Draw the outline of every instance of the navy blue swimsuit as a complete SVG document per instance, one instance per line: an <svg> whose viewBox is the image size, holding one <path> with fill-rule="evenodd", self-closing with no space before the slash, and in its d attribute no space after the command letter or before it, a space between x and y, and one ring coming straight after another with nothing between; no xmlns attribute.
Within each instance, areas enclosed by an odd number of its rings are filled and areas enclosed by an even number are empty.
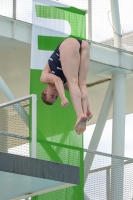
<svg viewBox="0 0 133 200"><path fill-rule="evenodd" d="M48 63L52 73L53 74L61 78L63 82L64 85L67 81L65 76L64 75L61 64L60 60L60 56L59 47L61 43L60 43L53 53L50 57L48 61ZM82 43L82 40L78 40L78 42L80 43L80 47Z"/></svg>

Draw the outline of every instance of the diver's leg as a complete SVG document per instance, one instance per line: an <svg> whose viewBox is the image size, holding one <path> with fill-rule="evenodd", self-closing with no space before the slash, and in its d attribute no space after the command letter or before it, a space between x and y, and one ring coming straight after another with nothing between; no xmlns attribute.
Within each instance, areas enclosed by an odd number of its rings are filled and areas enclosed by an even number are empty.
<svg viewBox="0 0 133 200"><path fill-rule="evenodd" d="M86 129L86 124L87 118L86 114L83 113L81 99L81 93L80 89L78 85L78 74L79 70L80 58L79 50L80 46L79 42L75 39L71 38L68 38L61 44L59 49L60 53L60 58L62 67L65 77L66 77L72 102L76 113L77 119L75 127L76 132L80 134L81 133Z"/></svg>
<svg viewBox="0 0 133 200"><path fill-rule="evenodd" d="M82 41L80 54L80 58L79 75L78 82L81 93L82 99L82 107L84 114L86 114L89 120L92 116L92 113L90 108L90 104L88 95L88 91L86 85L86 79L89 68L90 60L90 55L89 46L87 42L86 41Z"/></svg>

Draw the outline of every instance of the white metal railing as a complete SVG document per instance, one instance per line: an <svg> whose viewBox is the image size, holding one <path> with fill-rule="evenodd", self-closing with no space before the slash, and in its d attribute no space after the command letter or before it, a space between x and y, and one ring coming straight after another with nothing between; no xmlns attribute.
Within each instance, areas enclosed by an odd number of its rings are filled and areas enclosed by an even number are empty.
<svg viewBox="0 0 133 200"><path fill-rule="evenodd" d="M26 126L29 126L29 120L28 115L21 105L20 106L20 102L24 101L25 100L32 100L32 104L31 108L32 108L31 116L32 120L31 127L31 140L32 138L31 145L32 153L31 153L33 158L36 158L36 136L37 132L36 134L37 126L37 96L35 94L31 94L33 95L30 95L20 98L7 102L0 104L0 108L4 108L8 106L12 105L18 114L22 119L25 122ZM0 135L3 135L12 137L21 139L28 140L28 137L24 137L16 134L11 133L7 133L3 131L0 131Z"/></svg>
<svg viewBox="0 0 133 200"><path fill-rule="evenodd" d="M84 153L86 154L87 152L88 156L88 157L84 166L85 177L89 177L86 179L85 188L85 200L89 200L89 196L91 200L94 195L98 193L98 189L100 192L100 184L103 185L104 183L104 199L109 200L115 200L119 198L113 196L114 187L116 187L116 189L121 196L120 200L125 200L130 199L131 196L132 198L133 190L132 183L133 179L129 176L131 175L132 176L133 168L133 159L131 158L123 157L105 153L91 150L89 148L88 150L84 149ZM112 176L118 177L117 181L114 182L112 179ZM93 164L92 165L91 169L87 170L90 162ZM123 166L123 173L119 172L121 171L121 163ZM119 188L119 184L123 185L123 189ZM97 196L97 199L103 199L103 197ZM92 185L94 189L91 194L91 189ZM95 161L92 162L92 158L95 158ZM114 167L114 162L116 163L115 168ZM103 180L99 179L103 176ZM128 197L127 198L126 193L128 193ZM117 172L117 176L116 176L116 172ZM97 191L96 189L97 186Z"/></svg>
<svg viewBox="0 0 133 200"><path fill-rule="evenodd" d="M113 46L119 49L122 49L128 52L133 52L133 44L132 42L133 28L131 19L133 15L132 13L133 5L132 0L125 1L121 0L107 0L106 2L103 0L98 0L94 1L90 0L83 1L69 0L58 0L58 2L59 3L68 4L66 5L76 6L77 8L86 10L86 35L89 40L100 44L104 44L106 46ZM17 1L18 0L1 0L0 5L0 15L2 16L9 17L13 22L17 20L22 22L26 22L28 24L32 24L32 0L25 1L21 0ZM109 18L108 13L110 13L112 17ZM126 7L126 10L123 8ZM53 1L57 1L57 0L53 0ZM112 20L109 19L112 18Z"/></svg>

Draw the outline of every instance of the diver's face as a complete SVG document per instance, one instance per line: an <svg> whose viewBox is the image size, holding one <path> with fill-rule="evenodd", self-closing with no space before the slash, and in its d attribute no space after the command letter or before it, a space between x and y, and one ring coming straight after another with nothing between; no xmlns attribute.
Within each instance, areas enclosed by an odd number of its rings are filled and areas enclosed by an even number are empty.
<svg viewBox="0 0 133 200"><path fill-rule="evenodd" d="M48 85L48 86L44 92L45 93L47 94L47 101L51 103L55 103L55 102L57 99L59 95L57 90L55 86L53 85Z"/></svg>

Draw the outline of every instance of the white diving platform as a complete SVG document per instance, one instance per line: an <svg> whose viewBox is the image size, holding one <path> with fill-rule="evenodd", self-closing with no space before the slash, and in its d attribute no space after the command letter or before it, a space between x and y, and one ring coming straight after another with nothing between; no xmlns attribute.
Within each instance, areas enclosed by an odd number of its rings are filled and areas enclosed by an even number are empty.
<svg viewBox="0 0 133 200"><path fill-rule="evenodd" d="M57 163L43 160L27 157L6 153L0 152L0 199L3 200L18 200L50 192L74 186L79 184L79 167L72 166L64 164Z"/></svg>

